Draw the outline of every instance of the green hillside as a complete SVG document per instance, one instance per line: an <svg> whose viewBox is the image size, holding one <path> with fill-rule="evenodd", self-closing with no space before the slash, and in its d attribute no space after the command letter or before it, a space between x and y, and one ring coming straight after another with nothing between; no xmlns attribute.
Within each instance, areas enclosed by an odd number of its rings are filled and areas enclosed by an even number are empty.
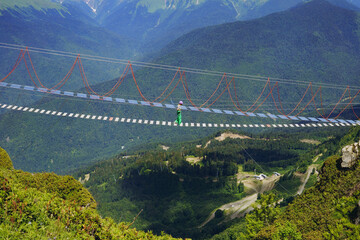
<svg viewBox="0 0 360 240"><path fill-rule="evenodd" d="M289 198L285 201L280 193L273 190L271 194L264 195L259 204L263 207L256 210L252 213L246 216L246 220L236 223L220 234L216 235L210 239L215 240L244 239L359 239L360 229L358 224L359 214L359 208L358 203L360 199L358 186L360 170L359 165L359 155L354 165L350 168L345 168L341 167L342 155L341 149L347 145L353 145L359 142L360 138L360 128L356 127L351 129L344 137L337 137L329 140L314 148L310 155L320 157L317 161L324 162L319 169L319 175L314 180L315 185L304 191L304 193L294 198ZM278 182L286 186L282 181ZM283 189L276 186L275 189ZM280 200L280 204L274 203Z"/></svg>
<svg viewBox="0 0 360 240"><path fill-rule="evenodd" d="M302 235L302 239L358 239L360 236L360 228L358 224L355 224L355 219L359 217L358 213L360 194L358 189L360 176L360 170L358 165L350 170L342 169L339 166L340 156L335 156L328 159L323 166L320 173L320 179L315 186L296 199L288 206L283 214L269 226L261 230L254 239L264 239L284 231L286 227L296 229Z"/></svg>
<svg viewBox="0 0 360 240"><path fill-rule="evenodd" d="M359 217L358 211L359 191L359 168L358 163L350 169L344 169L339 166L340 157L336 155L327 158L320 170L319 180L300 196L286 199L274 208L272 202L281 200L284 196L277 190L270 194L262 195L258 202L262 207L247 215L245 220L227 220L228 211L214 211L221 205L241 199L253 191L243 184L237 181L234 175L243 170L250 176L254 173L244 167L254 159L260 164L258 171L270 175L272 171L277 170L284 174L277 184L281 184L283 194L292 190L284 179L290 169L300 169L312 162L315 155L323 154L323 159L327 155L338 154L343 146L360 140L360 126L351 129L345 137L336 136L313 139L325 141L321 144L316 145L300 141L307 135L301 134L290 135L286 134L271 137L264 135L245 135L241 133L233 132L233 137L242 136L242 139L226 139L220 142L214 139L230 132L219 133L200 140L179 144L168 145L169 149L165 151L161 145L157 149L129 152L129 156L118 156L82 170L74 175L82 181L89 191L72 177L45 173L30 174L13 168L10 158L4 150L0 148L0 177L2 184L0 201L2 212L0 220L1 236L5 236L9 239L54 238L127 239L172 239L167 235L155 236L151 233L146 233L130 228L130 226L159 233L165 231L177 236L190 236L196 239L278 239L286 238L295 239L357 239L360 228L355 223ZM198 228L211 212L215 212L215 218L204 226ZM114 218L101 218L95 209L97 201L99 213L103 216ZM292 181L292 187L297 188L295 181ZM222 233L212 236L225 229Z"/></svg>
<svg viewBox="0 0 360 240"><path fill-rule="evenodd" d="M37 10L42 10L55 9L60 11L61 10L66 10L60 6L62 5L60 5L54 2L46 0L15 0L17 1L9 0L3 0L0 4L0 10L14 9L15 8L19 9L24 8L32 7ZM2 15L1 10L0 12L0 16Z"/></svg>
<svg viewBox="0 0 360 240"><path fill-rule="evenodd" d="M8 154L4 149L0 148L0 159L2 168L9 169L13 169L13 165L11 160Z"/></svg>
<svg viewBox="0 0 360 240"><path fill-rule="evenodd" d="M115 223L112 219L100 217L96 210L96 204L93 198L90 194L80 183L70 176L59 176L54 174L48 173L33 174L13 169L9 169L9 163L10 159L4 150L0 148L0 182L1 186L0 193L0 204L1 208L0 213L0 235L2 239L174 239L167 235L156 236L149 232L147 233L139 231L131 227L132 223Z"/></svg>
<svg viewBox="0 0 360 240"><path fill-rule="evenodd" d="M81 180L86 188L90 191L98 203L98 209L101 215L123 220L130 221L131 216L144 209L135 225L138 229L151 230L157 233L164 231L178 237L190 237L196 239L206 239L234 224L237 220L229 221L225 214L200 227L210 214L222 205L243 199L254 194L254 189L248 186L252 184L262 186L259 181L251 180L254 173L263 173L270 177L275 172L279 172L284 175L273 191L280 197L292 200L300 184L300 180L293 175L295 170L305 172L307 168L312 162L318 148L316 144L310 144L302 140L307 138L321 142L326 141L331 134L320 136L314 139L313 135L301 133L257 134L250 134L224 131L214 134L203 139L175 144L154 144L138 151L128 152L126 156L121 155L80 170L72 175ZM243 138L227 138L222 141L215 140L223 134Z"/></svg>

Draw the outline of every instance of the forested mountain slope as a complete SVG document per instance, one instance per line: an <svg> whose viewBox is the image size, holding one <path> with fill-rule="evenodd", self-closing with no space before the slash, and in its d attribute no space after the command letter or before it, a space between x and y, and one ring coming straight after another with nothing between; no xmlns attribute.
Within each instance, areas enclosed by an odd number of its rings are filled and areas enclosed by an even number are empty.
<svg viewBox="0 0 360 240"><path fill-rule="evenodd" d="M128 152L128 156L123 154L73 173L94 196L99 205L99 210L102 215L118 219L130 220L132 215L143 210L135 225L142 230L151 230L157 233L164 231L176 237L190 237L196 239L206 239L230 226L244 213L240 210L230 209L239 201L248 198L256 198L256 194L271 190L274 186L278 196L284 198L284 202L294 198L301 181L294 175L295 171L305 172L316 154L317 145L331 137L338 137L329 132L315 138L313 134L297 133L249 134L241 132L224 131L192 142L153 144L137 151ZM230 206L228 210L220 211L221 215L207 221L210 215L224 204ZM268 179L261 181L255 179L255 175L261 173L267 175ZM283 177L275 176L273 172L280 172ZM246 212L246 205L242 211ZM279 179L280 185L276 184Z"/></svg>
<svg viewBox="0 0 360 240"><path fill-rule="evenodd" d="M319 182L317 182L314 188L310 189L296 199L288 206L283 214L271 225L261 230L254 239L263 239L275 234L276 232L283 231L286 227L295 229L302 234L302 239L358 239L360 236L360 227L358 223L359 213L359 204L360 196L359 187L360 171L358 162L351 170L340 167L341 157L335 156L327 160L321 169Z"/></svg>
<svg viewBox="0 0 360 240"><path fill-rule="evenodd" d="M190 0L176 1L170 0L166 1L160 0L121 0L123 1L111 0L102 1L96 0L83 0L88 6L87 12L101 25L112 31L122 34L125 34L140 43L144 52L151 52L164 46L169 42L192 30L203 27L230 22L253 19L262 17L272 13L284 11L308 1L300 0L250 0L246 1L234 0ZM352 10L357 9L354 5L359 3L348 0L328 0L335 4Z"/></svg>
<svg viewBox="0 0 360 240"><path fill-rule="evenodd" d="M157 61L162 63L229 72L289 79L309 81L320 83L330 83L355 84L357 80L359 61L358 55L360 47L360 40L358 19L360 15L356 12L337 7L324 0L315 0L281 13L273 14L257 20L237 22L204 28L194 31L174 41L162 50L162 56Z"/></svg>
<svg viewBox="0 0 360 240"><path fill-rule="evenodd" d="M0 218L0 232L1 238L8 239L174 239L167 235L159 236L155 236L151 233L146 233L130 228L131 223L115 223L111 218L102 219L96 210L96 204L93 198L90 194L80 183L70 176L59 176L52 173L45 173L33 174L13 169L11 161L4 149L0 148L0 181L1 185L0 194L1 217Z"/></svg>
<svg viewBox="0 0 360 240"><path fill-rule="evenodd" d="M281 210L278 203L282 201L282 199L272 194L265 196L259 202L262 208L257 208L254 212L249 214L244 222L235 224L222 233L211 238L213 240L236 239L236 238L245 239L358 239L360 235L360 229L359 222L360 214L359 209L360 191L359 193L360 176L359 153L358 149L360 137L360 127L355 127L350 130L348 134L341 138L334 138L327 141L315 148L313 154L326 159L319 170L319 174L315 185L307 190L302 194L294 199L291 203ZM348 145L345 151L343 148Z"/></svg>

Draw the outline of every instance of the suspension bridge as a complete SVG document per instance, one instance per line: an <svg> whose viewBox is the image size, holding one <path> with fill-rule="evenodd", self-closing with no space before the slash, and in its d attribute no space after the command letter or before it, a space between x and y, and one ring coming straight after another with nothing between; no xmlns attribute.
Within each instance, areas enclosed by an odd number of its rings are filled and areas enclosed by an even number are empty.
<svg viewBox="0 0 360 240"><path fill-rule="evenodd" d="M85 99L91 101L103 101L118 104L129 104L146 107L154 107L168 109L176 109L175 105L166 101L174 92L178 88L182 89L189 104L182 106L182 110L206 113L212 113L251 118L252 124L222 123L183 123L179 126L188 127L224 127L228 128L253 127L327 127L360 125L359 118L354 108L355 100L360 92L356 87L331 84L317 84L308 82L274 78L275 82L271 82L269 78L247 75L228 73L158 64L116 59L37 48L27 47L12 44L0 43L0 48L4 48L19 51L17 59L9 72L0 81L0 87L72 98ZM31 57L31 52L73 58L74 62L65 76L58 82L50 87L46 86L39 77ZM104 93L100 93L94 90L86 75L82 59L86 59L98 61L115 63L125 65L123 72L112 87ZM100 116L83 113L69 113L37 108L0 103L1 109L22 111L55 116L128 123L167 126L178 126L175 123L163 120L137 119L122 117ZM151 100L143 94L135 75L134 66L142 68L150 68L162 70L173 71L174 75L160 95ZM197 104L192 97L187 78L190 73L219 77L220 79L215 89L206 100ZM245 108L239 104L244 101L239 98L235 82L241 79L246 79L250 81L260 81L265 82L257 98ZM279 84L293 84L306 86L301 98L287 113L281 98ZM134 84L141 100L114 97L114 93L120 88L125 79L130 79ZM67 91L62 89L71 77L76 67L79 72L86 92ZM25 66L27 74L31 80L32 85L24 85L5 81L18 69L21 64ZM343 89L341 97L326 108L322 99L322 88ZM221 97L225 97L225 92L232 104L232 109L224 109L212 108ZM255 124L257 118L289 120L287 124ZM276 113L265 113L260 111L264 103L273 103ZM345 110L351 109L354 115L354 119L339 119ZM319 116L306 117L300 115L311 107ZM328 109L327 115L323 109Z"/></svg>

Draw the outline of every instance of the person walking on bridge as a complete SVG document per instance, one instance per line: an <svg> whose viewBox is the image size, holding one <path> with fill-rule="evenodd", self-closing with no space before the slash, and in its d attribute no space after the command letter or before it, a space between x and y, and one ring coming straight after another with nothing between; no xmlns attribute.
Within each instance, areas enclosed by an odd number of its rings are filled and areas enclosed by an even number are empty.
<svg viewBox="0 0 360 240"><path fill-rule="evenodd" d="M181 107L183 104L182 100L181 102L180 100L177 106L177 118L175 122L177 125L180 125L182 121L181 111Z"/></svg>

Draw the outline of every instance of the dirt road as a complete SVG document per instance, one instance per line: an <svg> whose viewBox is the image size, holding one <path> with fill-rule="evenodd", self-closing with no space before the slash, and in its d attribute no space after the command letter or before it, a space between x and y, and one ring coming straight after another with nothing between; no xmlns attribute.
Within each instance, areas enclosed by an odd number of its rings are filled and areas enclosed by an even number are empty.
<svg viewBox="0 0 360 240"><path fill-rule="evenodd" d="M306 184L309 179L312 172L315 167L316 169L316 165L310 165L307 170L305 174L306 175L305 179L302 179L302 184L300 186L298 191L297 192L298 195L301 195L304 190Z"/></svg>
<svg viewBox="0 0 360 240"><path fill-rule="evenodd" d="M251 205L256 202L258 193L263 193L272 189L277 181L278 181L280 177L274 175L261 181L252 179L248 179L243 181L246 187L250 188L254 193L238 201L226 204L222 206L218 209L223 210L228 217L225 221L234 219L238 217L242 217L253 209ZM209 222L215 217L215 213L217 209L215 209L205 222L203 222L198 228L205 226Z"/></svg>
<svg viewBox="0 0 360 240"><path fill-rule="evenodd" d="M232 209L231 210L230 219L233 219L240 216L239 215L240 213L244 215L249 211L245 211L250 207L251 207L251 204L255 202L257 198L257 193L246 197L238 201L230 203L224 205L217 209L219 209L224 211ZM201 224L198 228L202 228L203 227L215 217L215 210L208 218L205 222Z"/></svg>

